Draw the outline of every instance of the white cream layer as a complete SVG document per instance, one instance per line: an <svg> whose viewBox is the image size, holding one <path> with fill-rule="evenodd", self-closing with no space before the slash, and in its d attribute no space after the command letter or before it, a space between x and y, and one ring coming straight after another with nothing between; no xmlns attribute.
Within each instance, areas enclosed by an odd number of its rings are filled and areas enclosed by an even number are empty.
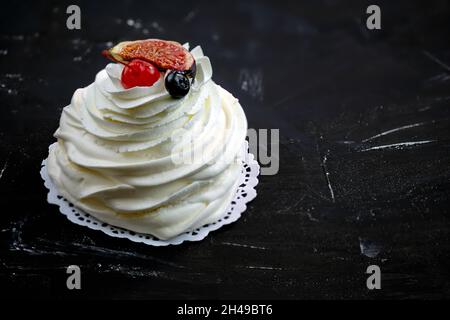
<svg viewBox="0 0 450 320"><path fill-rule="evenodd" d="M51 150L47 165L49 175L61 194L76 206L104 222L134 231L153 235L162 239L167 239L217 220L229 204L236 190L241 167L239 159L247 128L245 115L237 99L211 80L212 72L209 60L199 46L191 51L197 63L197 74L189 95L179 100L171 98L165 89L163 77L151 87L138 87L124 90L120 83L121 65L111 64L97 74L95 82L87 87L75 91L70 105L64 108L55 136L58 140L56 147ZM193 136L193 149L202 151L203 156L192 161L178 161L188 145L187 136Z"/></svg>

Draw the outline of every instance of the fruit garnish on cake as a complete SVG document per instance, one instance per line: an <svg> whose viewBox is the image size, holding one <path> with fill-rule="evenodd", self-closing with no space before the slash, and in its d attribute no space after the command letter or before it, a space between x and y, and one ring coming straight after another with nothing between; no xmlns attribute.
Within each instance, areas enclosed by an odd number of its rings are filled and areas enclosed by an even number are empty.
<svg viewBox="0 0 450 320"><path fill-rule="evenodd" d="M160 73L164 73L166 89L173 98L182 98L189 92L191 84L195 77L196 71L196 65L195 60L191 53L178 42L155 39L145 39L147 40L128 41L122 42L108 50L104 50L102 54L113 61L124 65L121 78L121 82L124 88L127 89L139 86L152 86L160 77Z"/></svg>

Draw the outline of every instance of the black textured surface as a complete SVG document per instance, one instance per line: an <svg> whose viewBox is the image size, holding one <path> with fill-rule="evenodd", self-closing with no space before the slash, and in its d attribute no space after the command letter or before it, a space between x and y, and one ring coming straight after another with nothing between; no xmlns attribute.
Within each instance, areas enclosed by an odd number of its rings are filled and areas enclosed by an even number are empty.
<svg viewBox="0 0 450 320"><path fill-rule="evenodd" d="M193 4L184 1L100 3L96 1L81 3L82 31L70 31L65 28L65 5L57 2L34 2L3 5L0 14L0 207L1 215L0 288L11 297L169 298L448 298L450 294L449 192L450 76L450 4L446 1L381 1L382 30L373 32L365 28L367 1L229 2L197 1ZM211 234L203 241L163 249L111 238L101 233L71 223L46 201L46 191L39 175L40 163L46 156L63 107L68 104L74 90L90 83L106 62L99 52L111 42L146 37L157 37L200 44L212 62L215 80L238 97L245 109L251 128L279 128L281 137L279 175L261 177L257 196L239 222ZM67 291L65 268L70 264L80 265L82 272L82 291ZM365 269L372 264L380 265L382 273L382 290L367 291ZM395 148L381 147L391 144L402 144Z"/></svg>

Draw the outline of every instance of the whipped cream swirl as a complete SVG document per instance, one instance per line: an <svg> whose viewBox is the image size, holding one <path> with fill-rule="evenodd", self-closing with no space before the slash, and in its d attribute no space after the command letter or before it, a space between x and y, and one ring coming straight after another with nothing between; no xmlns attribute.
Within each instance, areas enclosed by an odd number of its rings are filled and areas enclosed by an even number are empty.
<svg viewBox="0 0 450 320"><path fill-rule="evenodd" d="M76 206L104 222L136 232L151 234L161 239L167 239L215 221L224 213L236 190L241 168L240 156L247 129L245 115L237 99L212 81L212 70L210 62L198 46L191 51L197 63L197 73L189 94L182 99L173 99L164 87L164 73L153 86L124 89L119 81L123 65L111 63L96 75L95 82L84 88L76 90L70 103L62 112L60 126L54 135L59 142L50 151L48 162L48 173L62 195ZM173 161L186 150L186 136L193 137L195 148L203 151L201 160L197 157L192 161Z"/></svg>

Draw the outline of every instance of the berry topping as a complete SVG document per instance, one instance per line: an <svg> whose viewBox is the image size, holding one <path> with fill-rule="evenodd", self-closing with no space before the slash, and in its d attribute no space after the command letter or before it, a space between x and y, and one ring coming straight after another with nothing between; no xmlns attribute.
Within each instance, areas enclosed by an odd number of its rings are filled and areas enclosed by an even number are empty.
<svg viewBox="0 0 450 320"><path fill-rule="evenodd" d="M185 72L181 71L169 71L169 72L165 80L165 85L166 89L173 98L181 98L185 96L189 92L190 88L190 82Z"/></svg>
<svg viewBox="0 0 450 320"><path fill-rule="evenodd" d="M146 39L148 40L129 41L119 43L107 52L112 59L118 62L125 62L135 59L139 59L150 62L160 70L175 70L184 71L193 70L194 66L194 59L190 52L177 42L155 39Z"/></svg>
<svg viewBox="0 0 450 320"><path fill-rule="evenodd" d="M132 88L138 86L152 86L160 77L160 73L156 67L152 64L146 61L135 59L130 62L124 65L121 77L121 83L125 89Z"/></svg>

